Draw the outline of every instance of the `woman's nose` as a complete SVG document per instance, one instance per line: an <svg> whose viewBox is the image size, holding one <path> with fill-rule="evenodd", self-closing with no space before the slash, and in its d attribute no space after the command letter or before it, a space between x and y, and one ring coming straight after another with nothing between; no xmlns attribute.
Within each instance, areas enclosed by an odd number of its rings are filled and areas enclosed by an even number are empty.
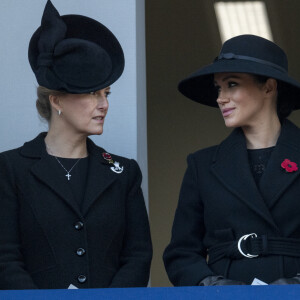
<svg viewBox="0 0 300 300"><path fill-rule="evenodd" d="M108 109L109 103L108 105L107 93L104 89L90 94L94 95L97 101L97 108L100 109Z"/></svg>
<svg viewBox="0 0 300 300"><path fill-rule="evenodd" d="M104 95L100 96L97 97L98 103L98 109L102 109L104 110L108 109L108 101L106 96Z"/></svg>
<svg viewBox="0 0 300 300"><path fill-rule="evenodd" d="M224 95L226 94L219 93L218 97L217 98L217 102L219 105L224 104L230 101L228 96Z"/></svg>

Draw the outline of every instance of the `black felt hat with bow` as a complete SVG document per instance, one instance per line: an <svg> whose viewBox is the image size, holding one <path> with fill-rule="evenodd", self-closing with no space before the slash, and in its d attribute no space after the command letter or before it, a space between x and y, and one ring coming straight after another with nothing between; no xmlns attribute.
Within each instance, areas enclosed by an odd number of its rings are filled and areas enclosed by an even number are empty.
<svg viewBox="0 0 300 300"><path fill-rule="evenodd" d="M76 94L93 92L107 87L116 81L122 74L124 67L124 56L123 51L118 41L111 31L103 25L95 20L81 15L68 15L60 16L50 0L48 0L45 8L40 27L34 33L30 41L28 54L31 67L39 84L40 85L50 89Z"/></svg>
<svg viewBox="0 0 300 300"><path fill-rule="evenodd" d="M181 93L187 97L195 101L209 106L218 107L216 100L217 98L217 91L214 85L214 74L223 72L242 73L246 73L260 75L279 80L284 88L286 101L291 100L295 105L294 109L300 109L300 83L288 75L288 61L285 52L279 46L272 42L259 36L251 35L239 35L228 40L224 43L219 55L212 64L206 66L200 69L183 80L179 83L178 88Z"/></svg>

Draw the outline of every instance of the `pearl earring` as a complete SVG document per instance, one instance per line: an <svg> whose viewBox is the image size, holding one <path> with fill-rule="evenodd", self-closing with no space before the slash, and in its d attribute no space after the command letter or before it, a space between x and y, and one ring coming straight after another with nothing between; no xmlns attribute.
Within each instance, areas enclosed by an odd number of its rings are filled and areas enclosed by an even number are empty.
<svg viewBox="0 0 300 300"><path fill-rule="evenodd" d="M60 117L61 113L61 110L58 110L58 114Z"/></svg>

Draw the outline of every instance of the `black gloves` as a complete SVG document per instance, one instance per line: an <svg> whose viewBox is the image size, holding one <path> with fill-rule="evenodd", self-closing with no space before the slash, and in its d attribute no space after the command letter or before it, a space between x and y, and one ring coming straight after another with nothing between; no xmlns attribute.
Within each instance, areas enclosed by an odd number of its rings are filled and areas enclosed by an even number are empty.
<svg viewBox="0 0 300 300"><path fill-rule="evenodd" d="M200 280L199 286L214 286L231 285L244 285L246 284L242 282L229 279L226 279L222 276L207 276L209 277L205 277L201 282Z"/></svg>
<svg viewBox="0 0 300 300"><path fill-rule="evenodd" d="M269 284L271 285L281 285L296 284L300 284L300 274L297 274L297 276L290 278L281 278L274 281Z"/></svg>
<svg viewBox="0 0 300 300"><path fill-rule="evenodd" d="M209 277L205 277L201 282L200 280L199 286L213 286L232 285L247 285L243 282L229 279L227 279L222 276L207 276ZM283 285L296 284L300 284L300 274L297 274L297 276L290 278L281 278L274 281L269 284L271 285Z"/></svg>

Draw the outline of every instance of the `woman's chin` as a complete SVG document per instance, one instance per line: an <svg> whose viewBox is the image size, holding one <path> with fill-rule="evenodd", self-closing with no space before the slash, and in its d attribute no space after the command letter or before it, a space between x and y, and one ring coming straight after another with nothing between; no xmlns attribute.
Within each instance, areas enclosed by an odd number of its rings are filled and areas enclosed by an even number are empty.
<svg viewBox="0 0 300 300"><path fill-rule="evenodd" d="M102 135L103 131L104 130L99 130L97 131L96 131L90 135Z"/></svg>
<svg viewBox="0 0 300 300"><path fill-rule="evenodd" d="M101 135L103 132L103 126L99 126L96 128L92 128L94 129L90 130L89 135Z"/></svg>
<svg viewBox="0 0 300 300"><path fill-rule="evenodd" d="M234 118L224 118L225 126L228 128L233 128L240 127L240 126L239 122L237 122L234 120L232 119Z"/></svg>

